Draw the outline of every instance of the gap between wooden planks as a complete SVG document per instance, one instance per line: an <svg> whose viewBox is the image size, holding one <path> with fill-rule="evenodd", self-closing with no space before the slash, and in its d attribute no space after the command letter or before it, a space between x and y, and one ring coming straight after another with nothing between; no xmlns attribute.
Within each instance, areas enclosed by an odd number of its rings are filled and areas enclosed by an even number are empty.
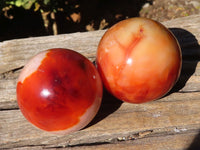
<svg viewBox="0 0 200 150"><path fill-rule="evenodd" d="M40 51L56 47L73 49L81 53L94 62L95 56L98 43L105 30L91 32L81 33L66 34L55 36L50 36L30 38L6 41L0 43L0 148L33 149L37 149L48 148L53 149L65 147L69 149L95 149L93 148L104 149L172 149L176 150L181 149L188 149L196 144L195 140L199 139L200 119L200 59L200 48L199 44L200 38L200 15L196 15L163 22L175 35L180 42L183 54L183 67L180 79L174 89L162 99L148 103L138 105L134 104L123 103L117 100L107 93L104 94L103 103L99 112L96 117L87 128L69 135L53 135L42 131L32 126L22 115L17 105L15 93L16 80L21 69L30 58Z"/></svg>

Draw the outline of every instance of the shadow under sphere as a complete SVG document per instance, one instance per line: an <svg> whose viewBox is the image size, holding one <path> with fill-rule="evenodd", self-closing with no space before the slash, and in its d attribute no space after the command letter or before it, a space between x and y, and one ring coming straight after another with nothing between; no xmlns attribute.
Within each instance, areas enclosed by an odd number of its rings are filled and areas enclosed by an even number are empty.
<svg viewBox="0 0 200 150"><path fill-rule="evenodd" d="M186 29L176 28L169 28L170 31L174 34L178 41L180 45L182 53L182 68L180 76L176 84L175 85L167 95L168 95L175 92L183 92L181 91L180 91L186 84L189 79L194 73L196 69L197 64L200 59L200 55L199 50L200 52L200 47L197 40L193 34L188 31L184 30Z"/></svg>
<svg viewBox="0 0 200 150"><path fill-rule="evenodd" d="M198 61L200 61L200 46L198 43L198 41L193 34L188 31L185 30L180 28L170 28L171 31L175 36L180 44L182 52L182 57L183 61L182 66L182 70L179 79L174 87L168 94L174 93L175 92L184 92L184 90L182 91L181 90L185 85L189 79L195 72ZM187 149L188 150L200 150L200 132L199 132L191 144ZM192 91L190 92L195 92L196 91ZM187 91L189 92L191 91Z"/></svg>

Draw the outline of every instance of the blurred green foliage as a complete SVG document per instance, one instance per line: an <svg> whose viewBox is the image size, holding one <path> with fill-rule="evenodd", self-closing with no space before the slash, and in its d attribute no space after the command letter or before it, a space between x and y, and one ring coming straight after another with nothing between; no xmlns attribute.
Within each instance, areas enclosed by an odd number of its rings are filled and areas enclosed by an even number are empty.
<svg viewBox="0 0 200 150"><path fill-rule="evenodd" d="M25 10L29 10L33 13L40 11L44 24L45 27L48 33L52 33L52 29L54 34L57 34L57 23L55 18L55 14L60 11L61 12L62 12L67 16L68 16L73 12L77 12L79 8L80 4L80 0L0 0L0 15L4 15L5 17L9 19L13 19L15 16L16 11L12 11L12 10L16 10L15 8L19 7L25 9Z"/></svg>
<svg viewBox="0 0 200 150"><path fill-rule="evenodd" d="M48 11L55 12L59 10L57 9L64 8L62 9L66 10L70 9L75 6L72 4L76 3L77 5L78 0L77 1L73 0L0 0L0 10L1 12L3 8L8 7L21 7L27 10L33 8L35 12L39 10L43 12L44 11Z"/></svg>
<svg viewBox="0 0 200 150"><path fill-rule="evenodd" d="M35 0L7 0L6 3L6 4L11 5L13 5L19 7L23 7L25 9L30 9L33 4L35 3L36 5L37 1Z"/></svg>

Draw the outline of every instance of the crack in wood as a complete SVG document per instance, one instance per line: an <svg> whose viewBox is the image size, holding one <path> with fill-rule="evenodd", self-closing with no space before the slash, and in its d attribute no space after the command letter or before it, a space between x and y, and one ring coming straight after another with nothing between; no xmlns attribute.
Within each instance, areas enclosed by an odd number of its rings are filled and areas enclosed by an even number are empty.
<svg viewBox="0 0 200 150"><path fill-rule="evenodd" d="M173 126L175 127L164 128L166 129L159 128L151 130L146 130L135 133L131 133L122 135L123 136L115 135L115 137L106 138L103 140L102 138L102 141L98 141L89 143L90 142L78 143L70 144L68 140L66 143L68 144L57 144L59 145L53 144L30 144L22 145L18 144L18 145L14 147L12 144L9 146L4 147L4 149L23 148L35 148L39 147L43 149L53 149L70 148L74 148L79 147L77 148L86 147L90 147L103 145L114 144L124 143L138 140L142 140L146 138L151 138L155 137L158 138L165 137L171 135L177 135L189 133L196 133L200 130L198 129L193 129L188 126L189 127L183 127ZM195 123L194 126L196 125Z"/></svg>
<svg viewBox="0 0 200 150"><path fill-rule="evenodd" d="M196 93L200 92L200 90L196 90L186 91L181 91L181 90L177 93Z"/></svg>
<svg viewBox="0 0 200 150"><path fill-rule="evenodd" d="M15 68L6 72L0 73L0 79L6 79L10 77L12 77L13 74L18 71L20 70L25 66L21 66L17 68Z"/></svg>
<svg viewBox="0 0 200 150"><path fill-rule="evenodd" d="M79 147L79 148L83 147L98 146L108 144L117 144L125 142L125 143L130 141L141 140L145 138L160 137L164 137L170 135L180 134L196 132L198 131L196 130L179 127L170 127L170 132L166 131L158 132L160 129L151 130L147 130L136 133L130 134L127 135L110 138L104 141L100 142L86 143L74 144L58 145L50 146L46 146L42 147L45 149L58 148L72 148ZM155 130L155 134L154 132Z"/></svg>
<svg viewBox="0 0 200 150"><path fill-rule="evenodd" d="M19 110L19 108L17 107L13 107L9 108L0 108L0 111L8 111L15 110Z"/></svg>

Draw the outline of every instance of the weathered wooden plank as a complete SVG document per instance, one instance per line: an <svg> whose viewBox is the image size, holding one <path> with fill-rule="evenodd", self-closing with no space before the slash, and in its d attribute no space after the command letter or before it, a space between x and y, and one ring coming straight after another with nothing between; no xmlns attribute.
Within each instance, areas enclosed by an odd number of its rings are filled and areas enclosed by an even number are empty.
<svg viewBox="0 0 200 150"><path fill-rule="evenodd" d="M67 34L55 36L51 36L41 37L22 39L6 41L0 43L0 73L6 72L20 67L24 65L27 61L29 59L34 55L40 52L41 51L53 48L67 48L75 50L81 53L82 53L89 58L94 57L96 52L96 48L100 39L102 35L105 31L94 31L96 32L79 33Z"/></svg>
<svg viewBox="0 0 200 150"><path fill-rule="evenodd" d="M9 110L18 108L17 102L16 99L16 80L10 79L6 80L0 79L0 91L5 94L1 94L0 97L0 110ZM175 86L174 90L171 91L171 93L176 92L183 93L196 92L200 92L200 75L196 76L190 76L192 77L185 76L181 76L180 78L180 82L177 83L177 86ZM179 95L180 96L178 93L175 93L175 95ZM171 96L170 94L169 97ZM187 79L187 83L186 81Z"/></svg>
<svg viewBox="0 0 200 150"><path fill-rule="evenodd" d="M59 150L85 150L133 150L140 150L144 149L149 150L193 150L197 149L200 145L199 143L193 145L193 140L196 136L196 133L192 132L188 133L184 133L173 135L168 135L157 137L159 136L153 136L145 137L145 139L141 138L139 138L135 140L128 136L128 140L124 140L126 139L120 137L116 139L111 143L101 143L98 145L96 144L92 145L87 144L85 145L81 145L77 147L70 147L66 148L65 145L58 147L48 147L49 150L56 149L54 148L59 148ZM19 148L15 148L12 150L27 150L25 149L40 150L45 149L45 148L44 144L43 146L38 146L34 147L32 146Z"/></svg>
<svg viewBox="0 0 200 150"><path fill-rule="evenodd" d="M0 93L3 93L1 94L0 95L0 110L5 109L15 109L17 108L16 97L16 81L21 70L22 69L15 71L13 73L13 71L6 73L0 75ZM198 61L190 61L186 60L188 61L183 61L183 64L182 73L180 77L180 81L177 83L177 87L179 87L175 89L176 93L178 88L179 92L192 92L199 91L200 89L200 83L199 85L200 79L200 62ZM90 56L94 56L93 54ZM192 74L192 78L191 76Z"/></svg>
<svg viewBox="0 0 200 150"><path fill-rule="evenodd" d="M167 135L178 133L188 133L195 130L197 132L200 127L200 108L199 110L200 103L200 99L196 100L184 101L159 101L148 103L141 105L133 105L126 103L120 104L122 103L115 104L120 108L116 110L115 113L107 114L108 112L101 110L100 118L95 118L99 121L85 129L70 135L66 136L58 135L54 135L44 132L42 132L34 127L28 122L24 118L21 114L19 110L14 110L10 111L2 111L0 114L1 125L0 140L1 138L0 144L2 148L23 147L21 146L32 145L54 146L59 147L64 145L67 146L74 146L87 143L89 144L100 143L112 143L113 140L123 138L133 138L137 139L138 134L146 136ZM106 107L112 107L110 105ZM103 116L106 118L101 118Z"/></svg>
<svg viewBox="0 0 200 150"><path fill-rule="evenodd" d="M102 31L97 31L84 33L80 33L66 34L55 36L50 36L31 38L14 40L6 41L0 43L0 73L6 72L20 67L24 65L27 61L29 59L34 55L40 51L52 48L67 48L72 49L84 54L89 57L92 53L93 54L92 58L96 52L96 48L100 39L105 31L106 30L100 30ZM195 15L191 17L181 18L179 18L172 21L164 22L163 24L170 28L173 28L173 30L175 34L183 36L181 33L187 34L186 37L182 38L184 41L184 38L189 39L191 38L189 37L195 35L194 39L195 37L199 42L200 36L199 26L200 22L200 15ZM190 34L189 32L193 33L194 35ZM193 20L189 22L188 20Z"/></svg>
<svg viewBox="0 0 200 150"><path fill-rule="evenodd" d="M164 22L163 24L169 28L179 29L175 31L179 33L181 32L185 32L183 33L189 32L191 32L198 40L200 36L200 30L199 25L200 15L191 15L193 16L184 17L171 20ZM182 40L185 40L185 37L187 40L187 36L191 36L190 35L190 33L186 34L186 36L182 37Z"/></svg>

